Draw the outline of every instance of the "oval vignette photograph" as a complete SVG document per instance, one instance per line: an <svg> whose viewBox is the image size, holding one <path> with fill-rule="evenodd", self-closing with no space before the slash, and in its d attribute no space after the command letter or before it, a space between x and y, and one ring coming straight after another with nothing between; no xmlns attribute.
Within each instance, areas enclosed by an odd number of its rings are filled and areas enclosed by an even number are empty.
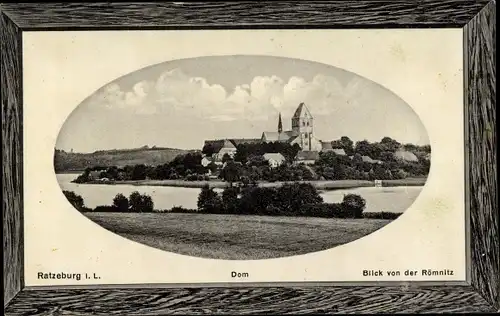
<svg viewBox="0 0 500 316"><path fill-rule="evenodd" d="M391 91L375 82L336 66L304 60L272 56L232 55L228 56L207 56L169 61L132 72L105 85L81 102L65 121L57 138L54 159L56 177L62 191L75 210L103 228L127 239L161 250L194 257L231 260L254 260L294 256L330 249L362 238L397 220L413 203L424 187L430 168L431 147L426 129L411 106Z"/></svg>

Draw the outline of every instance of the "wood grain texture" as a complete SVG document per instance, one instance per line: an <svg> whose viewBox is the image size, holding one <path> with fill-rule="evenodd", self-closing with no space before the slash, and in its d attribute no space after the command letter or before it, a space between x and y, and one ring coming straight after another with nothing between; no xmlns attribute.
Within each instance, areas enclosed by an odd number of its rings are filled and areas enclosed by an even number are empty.
<svg viewBox="0 0 500 316"><path fill-rule="evenodd" d="M21 72L22 68L21 63L21 32L5 15L0 12L1 69L1 79L0 84L2 109L2 188L3 202L2 206L3 220L3 237L4 265L3 269L4 295L4 306L18 292L23 288L23 252L22 187L22 127Z"/></svg>
<svg viewBox="0 0 500 316"><path fill-rule="evenodd" d="M11 300L5 311L5 315L153 315L176 314L231 314L366 313L493 312L499 310L499 236L496 168L495 47L496 25L495 2L481 1L360 1L296 2L195 3L175 5L171 3L29 4L2 4L1 25L1 63L2 119L4 266L4 305ZM471 223L472 286L398 287L368 286L277 288L212 288L82 289L78 290L62 289L38 290L23 288L22 175L22 76L20 31L33 30L78 29L219 28L268 27L277 28L416 27L465 26L464 35L466 47L465 80L469 155L469 195Z"/></svg>
<svg viewBox="0 0 500 316"><path fill-rule="evenodd" d="M368 1L276 1L216 2L141 3L106 3L26 4L6 4L4 9L9 12L9 16L23 29L38 28L98 28L117 27L121 28L146 27L162 27L191 28L196 25L205 28L217 26L240 28L244 26L272 26L281 28L290 26L307 27L378 27L382 24L387 27L423 27L436 25L461 27L471 20L488 2L487 0L467 0L459 1L455 0L435 1L424 0L412 1Z"/></svg>
<svg viewBox="0 0 500 316"><path fill-rule="evenodd" d="M493 312L494 310L485 300L470 287L423 288L405 289L398 287L337 287L317 288L235 288L173 289L57 290L31 290L23 291L6 310L6 314L14 316L57 315L156 315L179 314L294 314L315 313L320 314L343 313L384 313L389 314L402 312L413 313L428 313L453 312L457 313L478 312Z"/></svg>
<svg viewBox="0 0 500 316"><path fill-rule="evenodd" d="M470 21L464 29L464 37L466 45L466 76L467 80L466 99L466 107L468 111L469 129L468 137L470 170L469 171L471 228L472 285L492 304L500 309L500 239L498 203L496 133L496 26L496 5L492 2Z"/></svg>

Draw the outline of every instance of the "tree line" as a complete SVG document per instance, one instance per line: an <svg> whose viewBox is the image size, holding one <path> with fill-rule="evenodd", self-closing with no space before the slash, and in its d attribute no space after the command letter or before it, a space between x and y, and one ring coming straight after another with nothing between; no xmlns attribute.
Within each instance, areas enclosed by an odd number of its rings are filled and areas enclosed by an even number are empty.
<svg viewBox="0 0 500 316"><path fill-rule="evenodd" d="M162 213L191 213L214 214L287 216L304 216L328 218L372 218L395 219L399 214L387 212L363 214L366 207L366 200L357 194L346 194L341 203L325 203L316 188L308 183L291 182L278 187L271 188L254 186L241 186L227 187L220 194L207 185L202 188L199 194L197 202L197 209L188 209L176 206L166 210L155 209L153 201L149 195L132 192L128 198L122 194L117 194L113 200L112 205L106 205L98 206L93 209L85 207L82 197L71 191L63 191L69 202L78 210L82 212L94 212L149 213L153 212Z"/></svg>
<svg viewBox="0 0 500 316"><path fill-rule="evenodd" d="M91 175L92 171L99 170L99 178L105 178L113 181L128 180L140 180L151 179L155 180L178 179L192 181L209 180L208 172L220 179L231 183L235 182L252 183L259 181L343 180L382 180L403 179L409 177L423 177L428 174L430 167L430 145L420 146L409 144L401 144L395 140L385 136L380 142L371 143L365 140L355 143L346 136L332 142L332 149L344 149L345 155L338 154L333 151L320 152L319 157L313 165L307 166L293 163L300 149L299 145L278 142L247 144L238 144L234 158L226 154L222 159L223 168L212 162L206 166L202 165L203 154L209 157L214 154L214 147L209 144L205 145L202 152L197 152L177 155L173 160L167 163L153 166L143 164L131 165L120 168L115 166L111 167L98 166L86 169L74 182L83 183L95 180ZM263 156L266 153L281 153L287 161L276 168L271 168ZM413 154L418 158L414 161L406 161L395 156L395 152L402 149ZM365 161L366 156L376 161Z"/></svg>
<svg viewBox="0 0 500 316"><path fill-rule="evenodd" d="M154 166L144 164L128 165L124 167L110 166L112 167L99 166L95 166L91 168L86 168L82 174L77 177L73 182L80 183L85 183L95 180L92 173L97 171L100 179L104 178L117 181L130 180L139 180L152 179L156 180L173 179L208 180L207 173L209 169L201 164L202 154L198 152L193 153L179 154L174 159L167 163Z"/></svg>

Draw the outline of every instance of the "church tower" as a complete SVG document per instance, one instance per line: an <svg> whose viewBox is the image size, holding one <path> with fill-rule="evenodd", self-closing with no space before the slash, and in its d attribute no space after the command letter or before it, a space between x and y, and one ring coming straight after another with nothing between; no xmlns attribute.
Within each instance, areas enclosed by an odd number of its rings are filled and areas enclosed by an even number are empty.
<svg viewBox="0 0 500 316"><path fill-rule="evenodd" d="M296 136L300 137L300 145L303 150L312 150L312 142L314 138L313 129L313 118L310 112L305 103L300 103L294 114L292 118L292 130Z"/></svg>

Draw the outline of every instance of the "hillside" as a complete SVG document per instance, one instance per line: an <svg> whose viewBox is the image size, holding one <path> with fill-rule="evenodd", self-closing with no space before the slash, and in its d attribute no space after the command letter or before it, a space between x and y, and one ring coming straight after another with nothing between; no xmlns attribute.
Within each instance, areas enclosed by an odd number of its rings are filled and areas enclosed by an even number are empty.
<svg viewBox="0 0 500 316"><path fill-rule="evenodd" d="M61 173L75 171L81 171L88 167L103 166L115 166L122 167L128 165L144 164L149 165L158 165L166 163L174 159L177 155L195 151L189 150L155 147L143 147L132 149L118 149L97 151L92 153L71 153L56 149L54 157L54 165L56 173Z"/></svg>

